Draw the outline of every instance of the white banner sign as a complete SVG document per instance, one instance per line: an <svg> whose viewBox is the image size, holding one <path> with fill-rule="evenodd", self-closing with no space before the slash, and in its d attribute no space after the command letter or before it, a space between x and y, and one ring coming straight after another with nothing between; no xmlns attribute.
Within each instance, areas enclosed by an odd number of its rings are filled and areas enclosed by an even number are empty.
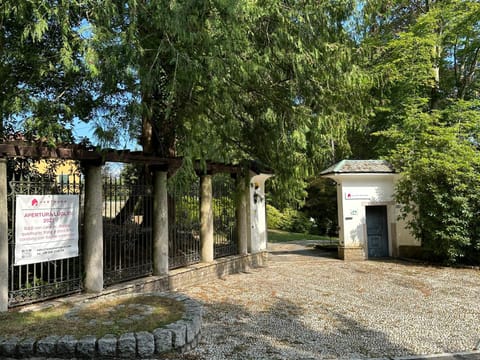
<svg viewBox="0 0 480 360"><path fill-rule="evenodd" d="M78 233L79 199L78 195L16 195L15 229L15 265L20 265L67 258L78 256Z"/></svg>

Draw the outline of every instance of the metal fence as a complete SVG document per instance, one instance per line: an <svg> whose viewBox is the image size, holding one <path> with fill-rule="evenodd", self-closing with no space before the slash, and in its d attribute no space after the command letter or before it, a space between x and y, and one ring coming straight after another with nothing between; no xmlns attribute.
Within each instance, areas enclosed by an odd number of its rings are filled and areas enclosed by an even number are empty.
<svg viewBox="0 0 480 360"><path fill-rule="evenodd" d="M169 184L168 208L169 216L169 268L172 269L200 262L200 228L199 195L199 179L197 178L191 181L171 181Z"/></svg>
<svg viewBox="0 0 480 360"><path fill-rule="evenodd" d="M74 194L79 195L79 249L82 249L83 202L83 186L77 165L77 175L42 175L28 176L28 171L8 175L8 193L9 293L9 307L16 306L82 291L82 263L81 255L69 258L15 266L15 231L16 195L35 195ZM152 275L153 270L153 241L152 236L153 186L142 181L126 182L112 176L104 179L103 194L104 283L106 286L136 278ZM169 180L168 191L169 235L169 268L172 269L200 262L200 181L197 175L175 181ZM226 174L220 174L213 177L214 253L215 258L237 254L235 190L235 180Z"/></svg>
<svg viewBox="0 0 480 360"><path fill-rule="evenodd" d="M238 254L238 244L236 230L236 217L235 194L235 180L228 174L218 174L214 176L212 185L213 189L214 237L214 257L217 258Z"/></svg>
<svg viewBox="0 0 480 360"><path fill-rule="evenodd" d="M104 284L109 285L136 278L151 275L153 266L152 227L153 187L140 179L134 183L127 183L118 178L109 177L104 180L103 199L103 230L104 252Z"/></svg>
<svg viewBox="0 0 480 360"><path fill-rule="evenodd" d="M9 274L8 278L9 300L9 307L13 307L60 296L66 295L80 291L82 287L81 277L82 269L82 264L80 256L57 260L47 261L23 265L14 265L15 247L15 225L16 199L17 195L79 195L79 217L83 215L82 183L79 175L60 175L49 179L40 175L15 178L13 174L9 174L8 189L8 220ZM79 250L81 248L81 232L79 228ZM79 227L82 222L79 218Z"/></svg>

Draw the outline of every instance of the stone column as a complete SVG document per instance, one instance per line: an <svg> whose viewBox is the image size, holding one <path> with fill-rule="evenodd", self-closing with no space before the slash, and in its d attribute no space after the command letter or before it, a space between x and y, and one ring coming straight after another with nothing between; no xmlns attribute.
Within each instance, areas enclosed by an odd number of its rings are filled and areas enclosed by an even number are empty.
<svg viewBox="0 0 480 360"><path fill-rule="evenodd" d="M213 213L213 202L212 179L212 175L202 175L200 179L200 228L201 254L201 262L212 262L214 259L214 236Z"/></svg>
<svg viewBox="0 0 480 360"><path fill-rule="evenodd" d="M271 174L260 173L251 177L250 184L249 204L250 210L250 221L251 237L249 243L249 252L254 253L265 251L267 248L267 240L268 236L267 234L265 192L265 181L271 177Z"/></svg>
<svg viewBox="0 0 480 360"><path fill-rule="evenodd" d="M246 205L247 209L246 213L247 219L247 249L248 253L254 253L254 245L253 247L254 239L254 231L253 212L254 214L253 207L253 195L252 193L253 185L250 180L245 190L246 201L247 201ZM251 178L251 173L249 178Z"/></svg>
<svg viewBox="0 0 480 360"><path fill-rule="evenodd" d="M240 255L244 255L248 253L248 235L249 231L248 220L248 208L247 208L249 197L249 189L245 182L245 178L241 177L237 179L237 191L238 191L236 211L237 230L238 242L238 252Z"/></svg>
<svg viewBox="0 0 480 360"><path fill-rule="evenodd" d="M102 185L101 166L87 164L86 168L85 185L85 200L84 231L83 254L85 276L84 287L87 292L101 292L103 289L103 276L104 272L103 265L103 230L102 205L103 201L102 190Z"/></svg>
<svg viewBox="0 0 480 360"><path fill-rule="evenodd" d="M2 158L0 161L0 311L4 312L8 310L8 269L9 265L8 252L8 209L7 190L8 192L7 183L7 160Z"/></svg>
<svg viewBox="0 0 480 360"><path fill-rule="evenodd" d="M167 185L167 171L156 171L154 181L153 217L153 275L164 275L168 274L169 265L168 262L168 243L169 239L168 220L168 208Z"/></svg>

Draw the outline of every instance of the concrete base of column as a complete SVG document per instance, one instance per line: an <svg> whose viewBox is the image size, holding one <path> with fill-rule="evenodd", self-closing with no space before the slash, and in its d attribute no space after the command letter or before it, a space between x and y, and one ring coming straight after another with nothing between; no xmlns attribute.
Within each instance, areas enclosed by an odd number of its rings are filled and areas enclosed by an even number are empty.
<svg viewBox="0 0 480 360"><path fill-rule="evenodd" d="M366 256L363 247L347 247L339 246L338 249L338 255L340 259L347 261L359 261L366 260Z"/></svg>

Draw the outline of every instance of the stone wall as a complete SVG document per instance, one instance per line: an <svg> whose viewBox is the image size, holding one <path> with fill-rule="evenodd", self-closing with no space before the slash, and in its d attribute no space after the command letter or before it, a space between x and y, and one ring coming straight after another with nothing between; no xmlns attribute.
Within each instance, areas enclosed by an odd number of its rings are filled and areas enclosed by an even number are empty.
<svg viewBox="0 0 480 360"><path fill-rule="evenodd" d="M152 276L131 281L115 285L108 288L98 294L89 294L89 298L100 296L114 296L118 294L141 292L172 291L180 291L189 287L204 283L228 275L245 271L252 268L267 266L268 260L268 252L261 252L261 253L242 255L236 255L223 258L217 259L209 263L200 263L177 269L170 271L168 275L162 276Z"/></svg>
<svg viewBox="0 0 480 360"><path fill-rule="evenodd" d="M178 291L202 283L210 281L217 278L221 278L227 275L246 271L248 268L252 268L266 266L267 262L267 252L262 252L262 253L232 256L218 259L211 263L201 263L184 268L171 271L169 275L169 289L171 290Z"/></svg>

